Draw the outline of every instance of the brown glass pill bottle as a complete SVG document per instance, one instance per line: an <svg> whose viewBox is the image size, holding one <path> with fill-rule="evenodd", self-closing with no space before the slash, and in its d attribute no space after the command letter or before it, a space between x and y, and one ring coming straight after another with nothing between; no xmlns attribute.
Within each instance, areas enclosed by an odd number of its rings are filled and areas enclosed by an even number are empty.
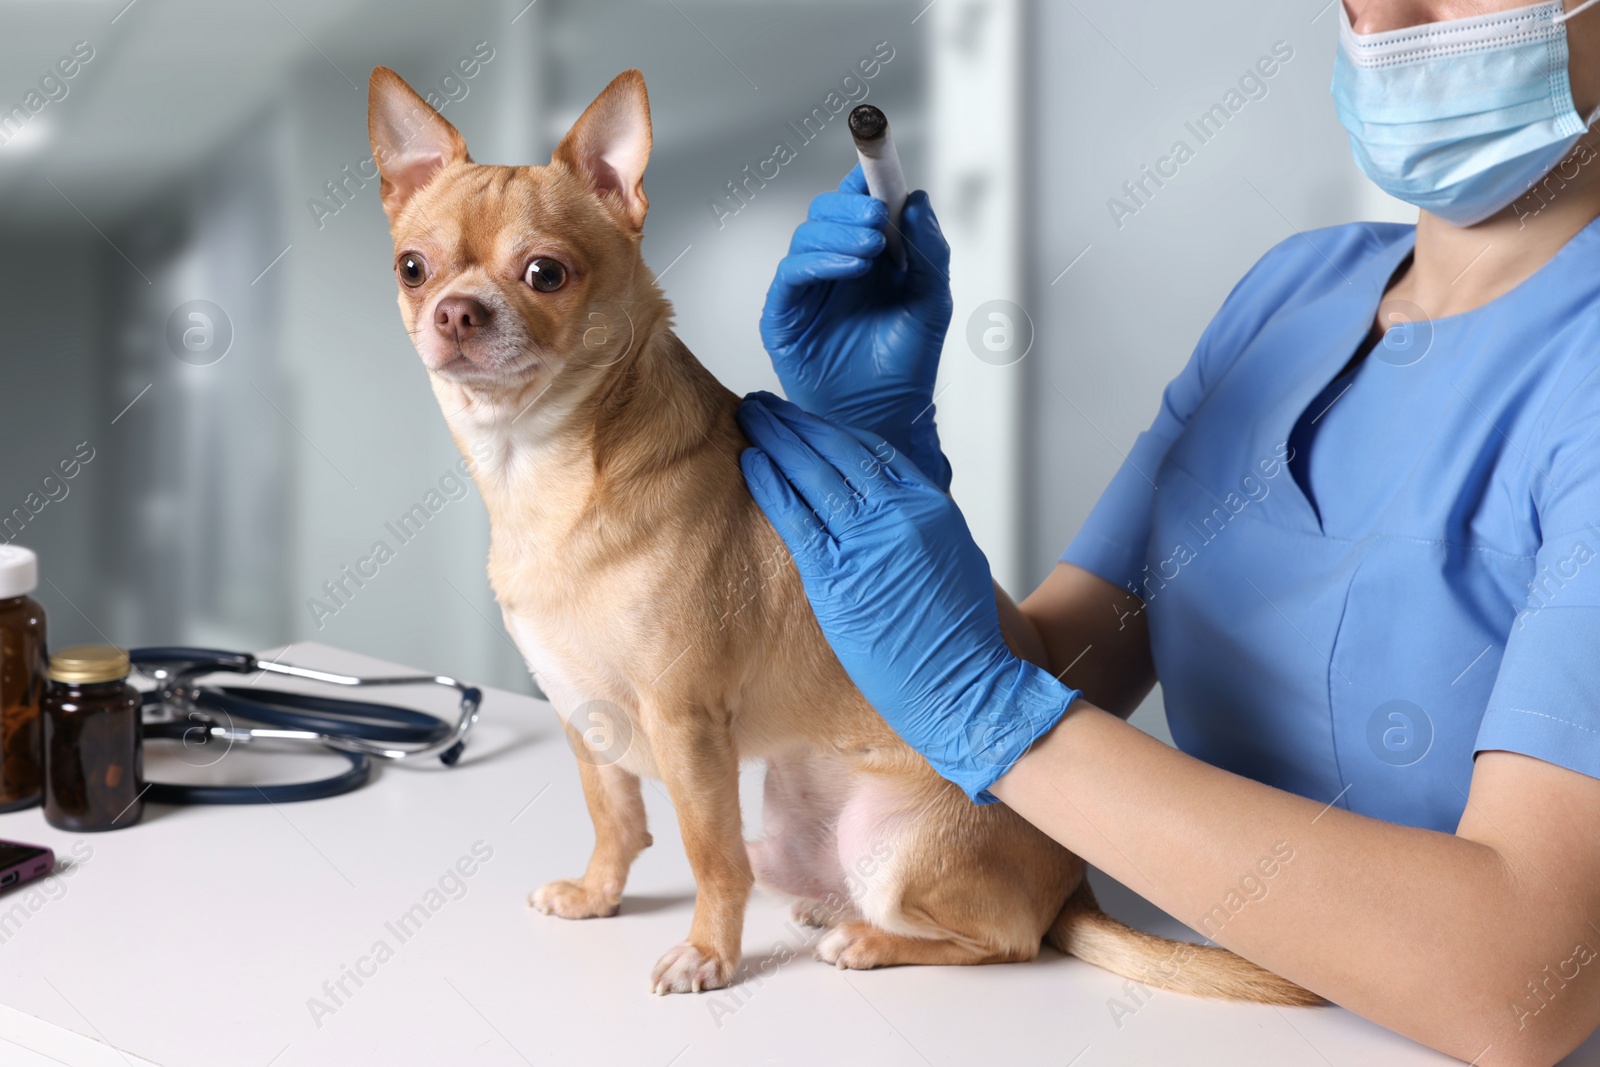
<svg viewBox="0 0 1600 1067"><path fill-rule="evenodd" d="M85 832L119 829L138 823L143 811L141 696L126 680L131 668L125 651L107 646L77 646L52 655L49 662L50 684L43 705L45 765L44 813L48 822L57 828Z"/></svg>
<svg viewBox="0 0 1600 1067"><path fill-rule="evenodd" d="M29 595L38 584L37 556L31 550L13 545L0 545L0 812L30 807L39 802L43 778L41 703L47 687L45 615L42 606Z"/></svg>

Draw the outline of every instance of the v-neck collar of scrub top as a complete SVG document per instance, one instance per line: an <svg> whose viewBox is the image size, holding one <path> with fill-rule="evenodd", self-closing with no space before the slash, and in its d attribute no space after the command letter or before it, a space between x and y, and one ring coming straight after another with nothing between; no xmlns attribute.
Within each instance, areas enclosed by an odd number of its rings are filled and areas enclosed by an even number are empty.
<svg viewBox="0 0 1600 1067"><path fill-rule="evenodd" d="M1257 441L1286 442L1309 407L1344 368L1372 328L1382 300L1399 267L1415 252L1415 226L1410 228L1351 271L1344 271L1346 283L1270 322L1266 328L1290 329L1299 337L1326 337L1329 341L1300 371L1300 376L1264 414ZM1597 217L1572 237L1547 261L1515 287L1476 308L1455 315L1421 321L1408 328L1429 333L1426 342L1439 357L1449 350L1449 338L1471 330L1492 316L1515 315L1518 307L1564 281L1567 261L1582 255L1589 244L1600 239L1600 221ZM1275 522L1316 537L1327 537L1324 518L1291 475L1273 496L1280 496ZM1356 368L1351 381L1378 354L1376 349ZM1382 243L1382 231L1373 230L1370 239Z"/></svg>

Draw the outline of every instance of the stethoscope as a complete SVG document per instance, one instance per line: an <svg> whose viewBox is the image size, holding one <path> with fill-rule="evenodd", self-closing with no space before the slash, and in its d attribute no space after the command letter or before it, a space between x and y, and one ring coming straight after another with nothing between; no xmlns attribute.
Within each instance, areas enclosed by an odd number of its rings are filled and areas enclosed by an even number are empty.
<svg viewBox="0 0 1600 1067"><path fill-rule="evenodd" d="M198 785L148 782L145 796L150 802L174 804L249 804L293 802L334 796L357 789L369 779L374 758L397 762L437 755L444 765L454 767L477 720L481 690L442 675L358 677L259 659L252 654L185 647L154 647L131 650L129 659L138 672L157 684L143 696L145 739L177 740L190 747L243 744L264 740L304 744L337 752L351 763L341 774L311 781L268 785ZM218 672L239 674L270 673L346 687L435 685L453 688L460 694L459 713L454 725L430 714L393 705L250 687L199 685L197 678ZM260 725L239 725L238 720Z"/></svg>

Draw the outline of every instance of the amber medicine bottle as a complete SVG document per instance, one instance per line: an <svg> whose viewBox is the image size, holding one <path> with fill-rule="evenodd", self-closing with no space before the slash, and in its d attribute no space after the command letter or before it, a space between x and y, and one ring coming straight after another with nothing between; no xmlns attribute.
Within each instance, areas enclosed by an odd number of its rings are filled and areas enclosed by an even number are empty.
<svg viewBox="0 0 1600 1067"><path fill-rule="evenodd" d="M29 807L39 803L43 779L41 705L47 686L46 618L42 606L30 596L38 585L38 557L29 549L7 544L0 546L0 813Z"/></svg>
<svg viewBox="0 0 1600 1067"><path fill-rule="evenodd" d="M51 684L44 701L45 788L43 813L54 827L81 832L118 829L138 823L143 809L141 694L126 682L131 669L127 652L107 646L78 646L51 655L49 665Z"/></svg>

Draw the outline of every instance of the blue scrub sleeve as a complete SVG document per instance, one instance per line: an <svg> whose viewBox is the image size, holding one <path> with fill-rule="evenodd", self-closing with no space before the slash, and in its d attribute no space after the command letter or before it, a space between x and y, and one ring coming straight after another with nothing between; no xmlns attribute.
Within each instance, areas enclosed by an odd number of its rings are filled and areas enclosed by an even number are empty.
<svg viewBox="0 0 1600 1067"><path fill-rule="evenodd" d="M1545 440L1529 451L1533 502L1542 534L1531 587L1510 632L1493 691L1476 740L1475 751L1502 750L1521 753L1600 779L1600 399L1599 372L1559 393L1567 402L1546 424Z"/></svg>
<svg viewBox="0 0 1600 1067"><path fill-rule="evenodd" d="M1133 446L1080 529L1060 557L1061 562L1073 564L1117 586L1133 590L1143 571L1150 532L1156 472L1172 440L1153 428L1138 435ZM1164 418L1157 416L1157 428Z"/></svg>
<svg viewBox="0 0 1600 1067"><path fill-rule="evenodd" d="M1296 250L1286 241L1267 252L1236 285L1202 335L1186 366L1166 387L1160 409L1149 429L1140 434L1082 527L1059 558L1061 562L1076 565L1120 587L1135 590L1144 567L1159 465L1189 419L1276 309L1284 305L1289 287L1306 273L1292 264Z"/></svg>

